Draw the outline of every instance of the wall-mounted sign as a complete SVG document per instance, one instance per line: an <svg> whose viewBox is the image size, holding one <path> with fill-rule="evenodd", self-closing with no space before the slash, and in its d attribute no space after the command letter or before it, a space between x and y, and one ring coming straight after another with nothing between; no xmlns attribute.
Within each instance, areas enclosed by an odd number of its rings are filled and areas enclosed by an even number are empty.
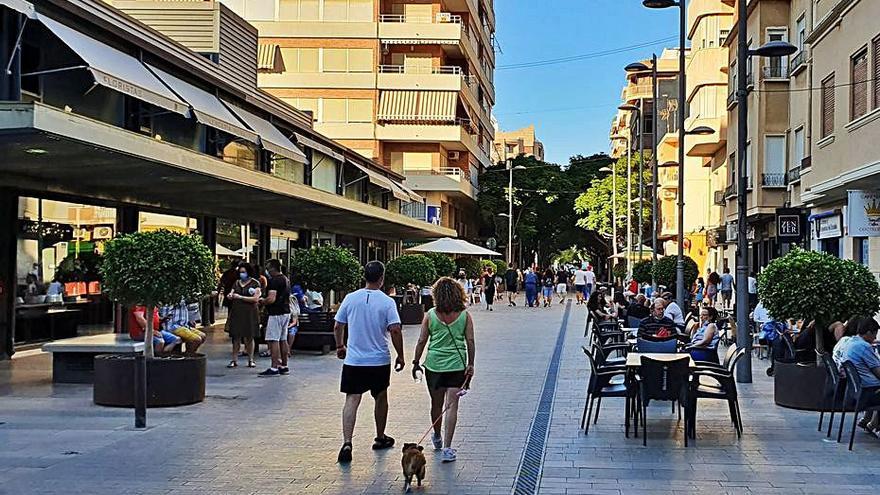
<svg viewBox="0 0 880 495"><path fill-rule="evenodd" d="M847 210L849 235L855 237L873 237L880 236L880 192L855 190L850 190L848 193L848 206Z"/></svg>
<svg viewBox="0 0 880 495"><path fill-rule="evenodd" d="M441 206L433 206L429 205L427 208L427 219L428 223L435 225L441 225Z"/></svg>
<svg viewBox="0 0 880 495"><path fill-rule="evenodd" d="M798 243L802 241L804 236L804 224L801 210L792 208L778 208L776 211L776 229L779 242Z"/></svg>
<svg viewBox="0 0 880 495"><path fill-rule="evenodd" d="M839 213L834 215L816 219L816 224L817 238L821 240L822 239L833 238L842 236L842 217Z"/></svg>

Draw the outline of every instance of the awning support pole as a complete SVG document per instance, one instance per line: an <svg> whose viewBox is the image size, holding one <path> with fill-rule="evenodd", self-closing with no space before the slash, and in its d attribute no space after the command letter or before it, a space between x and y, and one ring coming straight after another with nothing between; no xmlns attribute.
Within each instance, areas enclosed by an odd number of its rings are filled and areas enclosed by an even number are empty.
<svg viewBox="0 0 880 495"><path fill-rule="evenodd" d="M23 21L21 25L17 36L16 41L9 56L9 61L5 69L7 76L12 74L11 70L12 64L15 58L16 52L21 52L21 40L23 36L24 29L27 23L28 18L25 16Z"/></svg>
<svg viewBox="0 0 880 495"><path fill-rule="evenodd" d="M50 69L21 74L22 77L41 75L61 72L73 70L89 68L87 65L77 65L79 66L74 66L62 68Z"/></svg>

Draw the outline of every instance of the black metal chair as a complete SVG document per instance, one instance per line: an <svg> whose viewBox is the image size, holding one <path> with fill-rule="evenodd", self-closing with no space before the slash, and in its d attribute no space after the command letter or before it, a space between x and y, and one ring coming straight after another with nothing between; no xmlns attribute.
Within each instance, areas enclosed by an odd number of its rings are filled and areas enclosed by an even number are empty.
<svg viewBox="0 0 880 495"><path fill-rule="evenodd" d="M826 370L826 374L825 395L828 400L820 412L818 431L822 431L825 412L830 409L829 421L826 437L830 439L833 425L834 416L838 408L843 409L844 405L843 400L845 394L846 380L840 376L840 371L830 353L816 351Z"/></svg>
<svg viewBox="0 0 880 495"><path fill-rule="evenodd" d="M647 407L650 400L671 401L676 401L682 404L688 404L688 387L690 372L690 357L686 356L671 361L661 360L655 360L642 355L640 367L635 377L638 388L637 394L643 433L643 445L647 446ZM687 413L685 419L685 446L688 446L687 432L689 421Z"/></svg>
<svg viewBox="0 0 880 495"><path fill-rule="evenodd" d="M592 352L598 366L615 365L625 365L627 354L630 347L626 344L607 344L603 346L598 342L594 342L592 346ZM618 354L612 358L611 354Z"/></svg>
<svg viewBox="0 0 880 495"><path fill-rule="evenodd" d="M734 373L737 362L745 355L745 348L736 348L728 361L726 369L699 367L692 372L693 379L690 384L689 406L690 428L688 432L691 438L696 438L696 415L698 398L709 399L726 400L728 403L731 420L736 430L737 438L741 437L743 429Z"/></svg>
<svg viewBox="0 0 880 495"><path fill-rule="evenodd" d="M853 446L855 431L858 420L858 416L859 412L877 411L880 410L880 404L869 406L864 405L869 394L875 393L873 390L867 391L863 389L861 378L858 371L850 361L844 361L843 367L846 377L847 385L844 397L844 407L841 413L841 421L840 425L842 430L847 403L854 403L851 433L848 450L852 450ZM840 441L840 434L837 439Z"/></svg>
<svg viewBox="0 0 880 495"><path fill-rule="evenodd" d="M606 397L626 398L625 417L625 431L627 438L629 433L630 407L631 396L629 386L625 379L627 371L625 366L600 366L587 348L581 347L590 365L590 375L587 387L587 392L581 424L581 428L588 434L591 419L595 425L598 420L602 399ZM594 418L592 414L593 403L598 400ZM625 381L617 381L613 378L623 376Z"/></svg>

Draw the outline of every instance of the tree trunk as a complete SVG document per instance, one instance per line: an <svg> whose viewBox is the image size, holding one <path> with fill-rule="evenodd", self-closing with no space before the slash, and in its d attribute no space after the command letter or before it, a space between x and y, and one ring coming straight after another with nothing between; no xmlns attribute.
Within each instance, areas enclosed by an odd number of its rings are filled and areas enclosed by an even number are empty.
<svg viewBox="0 0 880 495"><path fill-rule="evenodd" d="M155 307L151 304L147 304L145 313L146 327L144 333L144 351L136 356L134 384L135 428L146 428L147 383L147 360L154 358L153 346L152 342L153 338L153 314Z"/></svg>

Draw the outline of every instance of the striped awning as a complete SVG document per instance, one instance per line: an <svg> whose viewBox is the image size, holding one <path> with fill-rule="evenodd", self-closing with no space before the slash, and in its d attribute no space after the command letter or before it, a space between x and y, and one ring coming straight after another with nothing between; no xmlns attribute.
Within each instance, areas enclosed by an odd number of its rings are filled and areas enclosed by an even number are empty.
<svg viewBox="0 0 880 495"><path fill-rule="evenodd" d="M260 43L258 50L258 70L276 71L277 57L279 50L279 45L276 43Z"/></svg>
<svg viewBox="0 0 880 495"><path fill-rule="evenodd" d="M457 93L450 91L425 91L392 90L381 92L378 116L378 121L395 122L421 122L454 121L456 116Z"/></svg>
<svg viewBox="0 0 880 495"><path fill-rule="evenodd" d="M460 42L458 40L450 39L445 40L443 39L383 39L381 43L388 44L420 45L428 44L435 45L435 44L448 45L456 45Z"/></svg>

